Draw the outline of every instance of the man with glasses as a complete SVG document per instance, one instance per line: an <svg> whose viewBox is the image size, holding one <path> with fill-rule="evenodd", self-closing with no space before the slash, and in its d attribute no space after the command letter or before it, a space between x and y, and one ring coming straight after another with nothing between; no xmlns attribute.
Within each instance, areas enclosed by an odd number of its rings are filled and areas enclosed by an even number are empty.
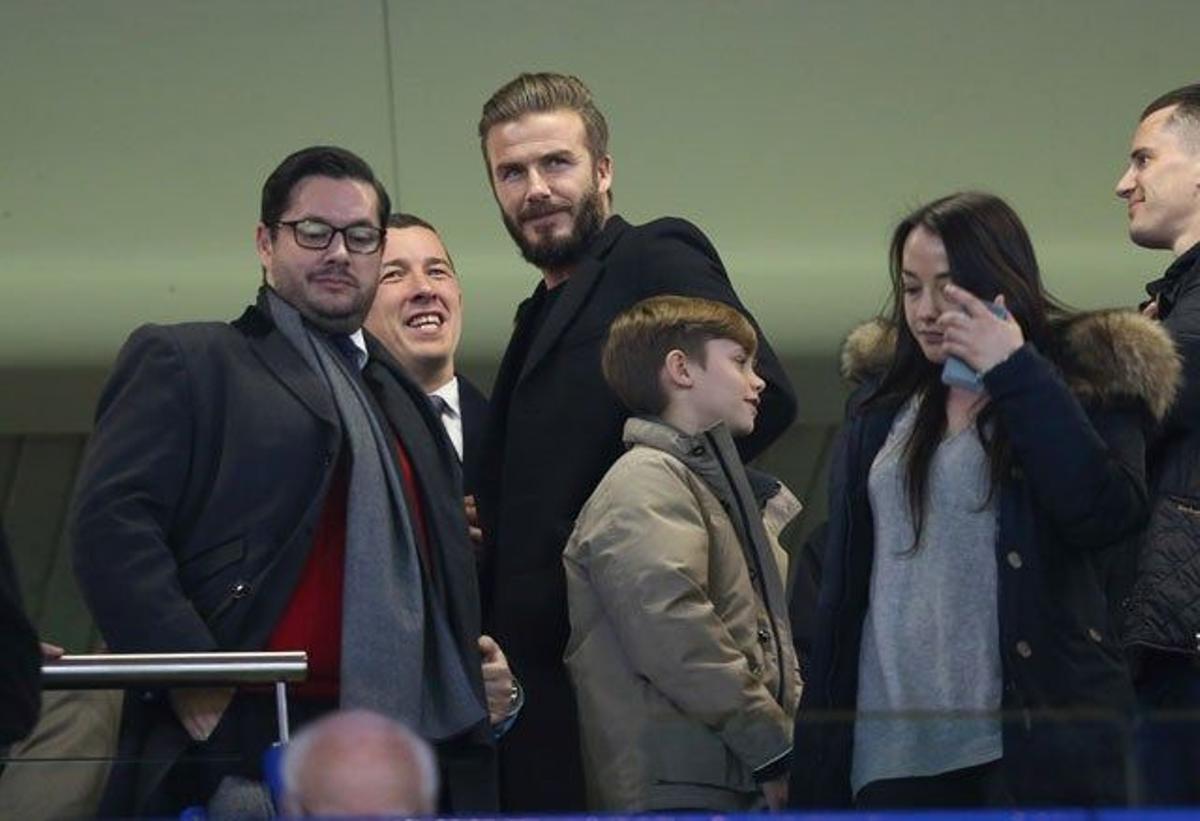
<svg viewBox="0 0 1200 821"><path fill-rule="evenodd" d="M371 709L408 724L438 746L448 812L489 811L496 805L490 721L502 719L512 679L492 653L482 659L478 591L452 446L420 389L361 327L377 288L389 197L365 162L345 149L315 146L287 157L265 182L255 241L264 279L257 302L234 322L142 327L129 337L101 397L92 438L78 479L70 532L80 584L108 644L116 652L307 650L310 674L290 700L293 726L338 707ZM115 765L101 815L164 815L218 796L223 806L254 803L261 752L277 735L270 691L181 688L128 694L118 757L142 763Z"/></svg>

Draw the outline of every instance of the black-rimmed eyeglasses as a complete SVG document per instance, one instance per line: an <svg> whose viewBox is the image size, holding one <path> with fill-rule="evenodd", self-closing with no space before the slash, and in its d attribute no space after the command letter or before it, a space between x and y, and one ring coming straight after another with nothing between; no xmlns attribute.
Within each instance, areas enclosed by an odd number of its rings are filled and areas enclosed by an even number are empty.
<svg viewBox="0 0 1200 821"><path fill-rule="evenodd" d="M384 236L382 229L369 225L353 225L337 228L315 218L290 221L278 221L273 225L290 227L297 244L306 249L321 250L328 248L336 234L342 234L347 251L358 254L371 254L379 250Z"/></svg>

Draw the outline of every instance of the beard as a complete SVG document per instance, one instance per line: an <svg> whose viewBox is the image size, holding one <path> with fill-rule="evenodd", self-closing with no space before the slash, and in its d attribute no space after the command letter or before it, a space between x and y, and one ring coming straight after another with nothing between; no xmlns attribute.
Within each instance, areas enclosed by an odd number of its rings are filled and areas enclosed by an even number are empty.
<svg viewBox="0 0 1200 821"><path fill-rule="evenodd" d="M550 270L569 268L577 263L604 226L604 202L594 179L592 183L584 193L577 206L571 209L573 218L571 230L567 236L531 240L523 234L520 223L502 211L504 224L525 260L539 269ZM530 219L565 210L560 207L529 208L519 215L521 219Z"/></svg>
<svg viewBox="0 0 1200 821"><path fill-rule="evenodd" d="M378 280L371 280L367 286L360 281L348 297L339 300L324 297L307 282L309 272L316 275L317 271L298 273L293 273L285 277L276 277L273 283L268 283L279 296L293 307L314 326L327 333L350 334L361 328L375 296ZM337 266L329 266L319 272L325 274L339 274L348 279L355 279L348 269L341 269Z"/></svg>
<svg viewBox="0 0 1200 821"><path fill-rule="evenodd" d="M370 306L370 298L361 300L351 307L340 310L332 310L310 303L303 306L296 306L305 317L315 326L327 333L342 334L352 334L362 328L365 318Z"/></svg>

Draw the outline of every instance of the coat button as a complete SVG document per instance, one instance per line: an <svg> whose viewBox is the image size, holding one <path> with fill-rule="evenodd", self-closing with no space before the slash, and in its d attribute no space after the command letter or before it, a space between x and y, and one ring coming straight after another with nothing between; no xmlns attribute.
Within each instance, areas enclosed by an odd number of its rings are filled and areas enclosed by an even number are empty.
<svg viewBox="0 0 1200 821"><path fill-rule="evenodd" d="M1101 633L1097 629L1093 627L1089 627L1087 630L1087 634L1089 638L1093 641L1098 643L1102 641L1103 637Z"/></svg>
<svg viewBox="0 0 1200 821"><path fill-rule="evenodd" d="M765 644L770 642L771 638L770 632L764 628L759 628L757 632L757 638L760 643Z"/></svg>
<svg viewBox="0 0 1200 821"><path fill-rule="evenodd" d="M1006 559L1009 565L1014 569L1020 569L1023 565L1023 560L1019 552L1015 551L1009 551L1006 556Z"/></svg>
<svg viewBox="0 0 1200 821"><path fill-rule="evenodd" d="M1015 648L1018 655L1023 658L1027 659L1032 656L1032 649L1030 645L1027 641L1021 640L1016 643Z"/></svg>
<svg viewBox="0 0 1200 821"><path fill-rule="evenodd" d="M704 456L705 450L704 445L697 444L691 449L690 454L694 457Z"/></svg>
<svg viewBox="0 0 1200 821"><path fill-rule="evenodd" d="M235 584L231 590L231 596L235 599L240 599L245 597L249 593L250 587L245 581L240 581Z"/></svg>

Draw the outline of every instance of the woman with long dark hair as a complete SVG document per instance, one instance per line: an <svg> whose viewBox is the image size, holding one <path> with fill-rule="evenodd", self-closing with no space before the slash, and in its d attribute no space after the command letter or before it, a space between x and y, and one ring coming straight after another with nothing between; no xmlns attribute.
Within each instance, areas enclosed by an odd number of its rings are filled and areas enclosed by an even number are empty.
<svg viewBox="0 0 1200 821"><path fill-rule="evenodd" d="M1148 514L1142 463L1145 431L1170 406L1179 370L1170 340L1155 324L1133 312L1070 313L1045 293L1029 236L1012 208L995 196L974 192L950 195L921 207L900 222L891 241L892 313L852 332L843 354L843 371L858 383L831 467L830 510L812 657L796 728L791 800L797 805L877 807L1124 803L1124 721L1133 701L1128 672L1110 626L1104 584L1107 568Z"/></svg>

